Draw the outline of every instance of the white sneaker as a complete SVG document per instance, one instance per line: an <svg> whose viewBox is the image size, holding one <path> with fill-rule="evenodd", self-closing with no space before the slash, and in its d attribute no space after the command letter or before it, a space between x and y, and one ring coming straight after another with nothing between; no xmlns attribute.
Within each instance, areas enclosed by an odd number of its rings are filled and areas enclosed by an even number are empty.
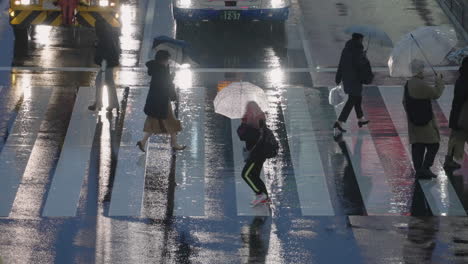
<svg viewBox="0 0 468 264"><path fill-rule="evenodd" d="M251 203L252 207L254 207L260 204L265 204L269 202L269 199L267 195L263 193L262 194L256 195L256 197Z"/></svg>

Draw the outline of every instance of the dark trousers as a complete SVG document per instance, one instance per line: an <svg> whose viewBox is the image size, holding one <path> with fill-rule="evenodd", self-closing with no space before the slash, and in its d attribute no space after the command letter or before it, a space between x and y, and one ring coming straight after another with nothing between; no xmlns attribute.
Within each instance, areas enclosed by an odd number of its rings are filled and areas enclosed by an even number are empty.
<svg viewBox="0 0 468 264"><path fill-rule="evenodd" d="M416 144L412 144L412 156L414 168L416 171L420 169L429 169L433 164L437 153L439 149L439 143L430 144L418 143L414 143Z"/></svg>
<svg viewBox="0 0 468 264"><path fill-rule="evenodd" d="M263 193L268 195L268 193L265 185L263 181L261 180L260 175L263 165L263 164L265 160L252 160L250 159L246 161L246 162L242 172L242 177L244 180L249 186L257 195Z"/></svg>
<svg viewBox="0 0 468 264"><path fill-rule="evenodd" d="M356 115L358 119L363 117L363 113L361 105L362 101L362 96L355 96L349 95L348 99L338 119L341 122L346 122L349 116L349 115L353 108L355 109Z"/></svg>

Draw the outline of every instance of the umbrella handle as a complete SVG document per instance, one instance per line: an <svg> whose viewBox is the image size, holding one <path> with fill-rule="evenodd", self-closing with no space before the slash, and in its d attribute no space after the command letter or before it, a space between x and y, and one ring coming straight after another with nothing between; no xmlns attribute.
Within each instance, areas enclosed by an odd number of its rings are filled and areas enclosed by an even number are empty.
<svg viewBox="0 0 468 264"><path fill-rule="evenodd" d="M410 35L416 44L418 48L421 52L426 61L429 65L436 76L437 76L437 73L428 59L422 48L419 44L419 43L415 38L412 33L411 35L410 33Z"/></svg>

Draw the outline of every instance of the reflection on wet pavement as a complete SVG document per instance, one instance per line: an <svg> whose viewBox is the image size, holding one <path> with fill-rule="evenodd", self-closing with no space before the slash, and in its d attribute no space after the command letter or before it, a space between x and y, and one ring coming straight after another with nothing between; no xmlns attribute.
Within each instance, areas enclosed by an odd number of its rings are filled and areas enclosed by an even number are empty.
<svg viewBox="0 0 468 264"><path fill-rule="evenodd" d="M122 69L116 73L121 111L112 113L83 111L89 100L82 96L96 77L93 62L95 36L91 29L74 30L46 26L35 28L28 47L16 47L14 60L6 65L42 67L58 67L53 71L39 71L17 68L1 80L0 99L0 262L9 263L362 263L465 263L468 259L467 219L453 216L465 215L468 206L467 177L452 177L440 168L448 136L447 122L453 91L451 85L435 106L443 137L441 150L436 163L438 180L415 182L407 149L406 118L401 107L401 80L385 80L394 86L373 86L366 88L364 110L372 121L367 128L359 129L353 116L347 124L350 133L334 140L331 126L338 110L328 104L328 92L333 83L319 75L309 74L310 63L333 68L346 37L341 31L348 24L369 23L382 27L395 39L418 25L447 23L447 19L435 2L420 0L322 2L324 1L293 1L292 16L282 31L275 31L266 24L236 25L206 24L175 30L174 23L164 24L157 19L172 19L169 13L156 13L152 33L145 35L147 1L123 1L121 16L127 22L122 25L120 39ZM220 86L231 81L250 82L264 89L269 100L268 125L280 141L279 155L265 163L263 176L272 199L271 207L250 208L249 202L253 194L242 180L236 167L244 165L238 154L241 149L235 133L236 122L215 113L212 102ZM178 140L189 147L185 152L175 153L170 149L167 136L152 136L145 155L134 144L141 138L144 119L143 109L149 82L145 70L140 67L144 42L163 32L171 32L192 44L199 67L175 67L175 81L180 96L177 113L185 128ZM384 65L387 50L374 50L369 53L374 65ZM168 8L168 2L158 1L155 6ZM0 38L2 45L12 38Z"/></svg>

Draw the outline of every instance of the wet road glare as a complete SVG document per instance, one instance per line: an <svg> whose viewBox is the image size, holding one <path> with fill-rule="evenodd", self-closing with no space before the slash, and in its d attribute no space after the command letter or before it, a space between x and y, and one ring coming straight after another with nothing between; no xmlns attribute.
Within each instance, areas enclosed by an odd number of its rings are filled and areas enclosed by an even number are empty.
<svg viewBox="0 0 468 264"><path fill-rule="evenodd" d="M0 18L0 263L260 263L466 263L468 259L468 207L467 174L458 178L445 172L442 166L448 143L448 117L453 96L454 69L443 68L447 86L443 96L433 105L442 135L441 147L433 167L439 178L432 180L415 180L408 148L407 124L401 105L403 79L391 78L383 69L391 49L371 46L368 55L373 66L379 66L374 84L365 88L363 109L371 124L360 129L353 113L346 125L348 134L334 140L332 125L341 109L329 105L328 100L341 50L348 37L342 30L352 24L372 24L387 32L395 43L402 35L420 26L452 24L435 0L344 1L293 0L288 19L282 29L263 23L203 23L187 26L174 22L170 0L121 0L119 37L121 50L120 65L115 74L120 110L91 112L86 109L93 99L97 67L94 63L95 37L94 29L38 26L30 31L28 45L15 42L7 15ZM242 161L239 157L242 146L237 144L236 121L215 113L213 102L217 92L232 82L251 83L263 89L268 99L267 124L279 141L279 155L265 162L263 175L272 203L252 208L248 203L254 195L241 178ZM188 146L186 150L174 153L166 136L151 136L146 155L134 145L143 137L144 105L150 79L143 64L155 55L151 48L153 37L166 35L189 42L197 65L187 66L173 65L179 101L172 103L184 129L178 136L180 143ZM0 1L1 11L8 8L8 1ZM465 41L459 33L459 46L465 46Z"/></svg>

